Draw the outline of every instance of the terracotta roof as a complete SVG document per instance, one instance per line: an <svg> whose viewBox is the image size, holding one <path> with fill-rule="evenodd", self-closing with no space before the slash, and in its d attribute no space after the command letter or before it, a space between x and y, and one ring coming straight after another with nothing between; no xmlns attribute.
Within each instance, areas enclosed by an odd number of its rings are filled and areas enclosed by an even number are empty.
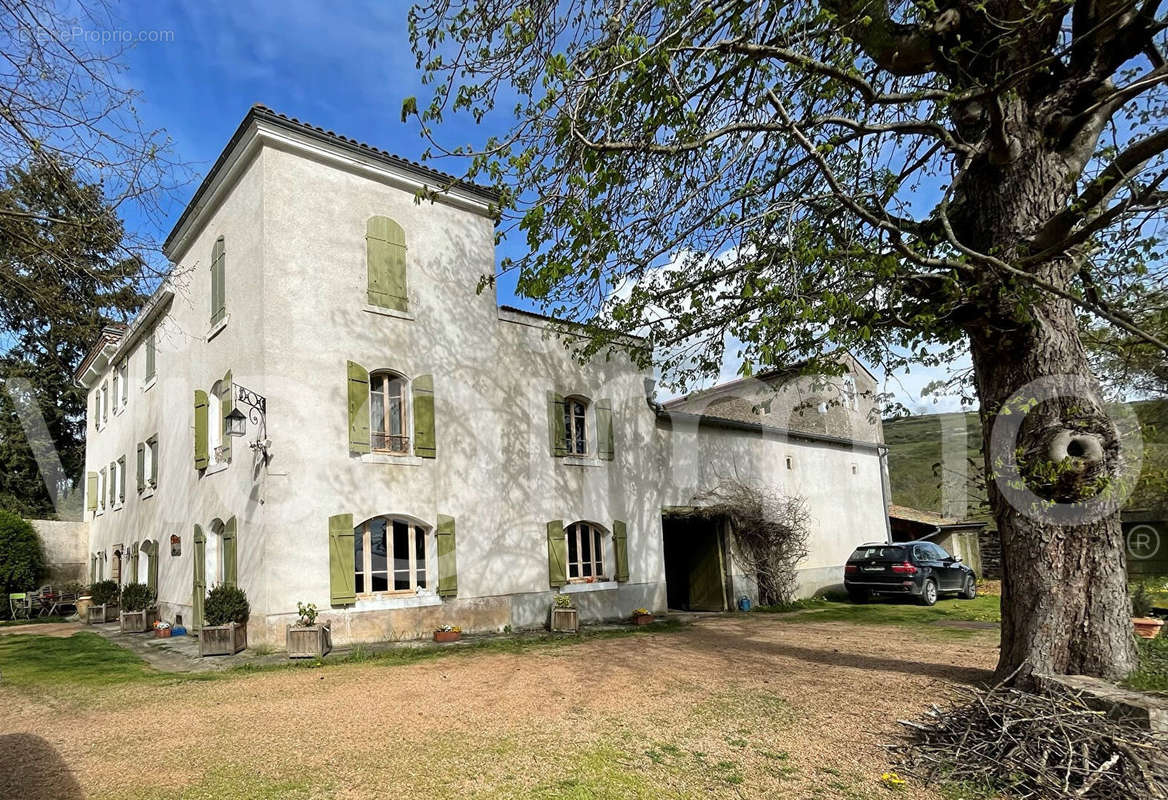
<svg viewBox="0 0 1168 800"><path fill-rule="evenodd" d="M95 343L89 350L75 371L73 377L75 381L79 380L102 349L109 344L118 342L130 327L122 323L111 323L104 326Z"/></svg>
<svg viewBox="0 0 1168 800"><path fill-rule="evenodd" d="M251 107L232 137L210 169L164 242L163 250L168 252L177 233L199 207L215 176L253 121L262 121L304 134L376 160L393 167L413 173L423 180L442 185L448 184L481 197L491 202L497 202L500 196L494 188L463 181L454 176L417 162L406 159L368 144L279 113L261 104L256 104Z"/></svg>
<svg viewBox="0 0 1168 800"><path fill-rule="evenodd" d="M889 516L898 519L941 527L956 526L983 526L987 523L946 517L936 513L899 505L891 504L889 508Z"/></svg>

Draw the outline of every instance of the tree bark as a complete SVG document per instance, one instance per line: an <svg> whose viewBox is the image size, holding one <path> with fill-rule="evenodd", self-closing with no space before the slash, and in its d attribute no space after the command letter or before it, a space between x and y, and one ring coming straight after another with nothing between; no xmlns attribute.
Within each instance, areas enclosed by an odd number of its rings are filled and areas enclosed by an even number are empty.
<svg viewBox="0 0 1168 800"><path fill-rule="evenodd" d="M1085 674L1119 680L1136 666L1136 657L1126 586L1125 550L1118 509L1093 513L1081 504L1098 495L1098 477L1115 477L1122 469L1117 427L1110 421L1099 387L1089 368L1070 303L1051 297L1032 308L1033 322L1012 332L974 330L970 336L976 382L981 401L987 489L1001 539L1003 574L1001 649L996 678L1029 687L1034 673ZM1000 442L994 443L993 428L1003 407L1007 409L1006 425L1018 425L1015 452L1019 454L1020 473L995 479L1008 455ZM1027 388L1033 382L1055 388L1057 396L1024 408L1042 393ZM1031 502L1020 502L1017 491L1023 485L1032 493Z"/></svg>

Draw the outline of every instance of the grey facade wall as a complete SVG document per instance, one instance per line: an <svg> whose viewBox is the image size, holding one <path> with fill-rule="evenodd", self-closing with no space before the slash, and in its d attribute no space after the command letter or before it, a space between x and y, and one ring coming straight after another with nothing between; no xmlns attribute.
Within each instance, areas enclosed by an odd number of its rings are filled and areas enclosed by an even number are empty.
<svg viewBox="0 0 1168 800"><path fill-rule="evenodd" d="M88 580L88 523L79 521L29 520L41 541L48 570L45 583L58 584L77 581L83 583Z"/></svg>

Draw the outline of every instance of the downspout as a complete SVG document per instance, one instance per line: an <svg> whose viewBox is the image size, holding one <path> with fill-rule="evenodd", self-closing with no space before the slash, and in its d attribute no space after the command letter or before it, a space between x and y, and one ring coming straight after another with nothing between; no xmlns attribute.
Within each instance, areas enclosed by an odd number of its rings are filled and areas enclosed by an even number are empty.
<svg viewBox="0 0 1168 800"><path fill-rule="evenodd" d="M884 520L886 531L886 542L890 544L893 542L890 519L890 492L888 466L889 447L881 442L877 447L880 463L880 470L883 510L884 510Z"/></svg>

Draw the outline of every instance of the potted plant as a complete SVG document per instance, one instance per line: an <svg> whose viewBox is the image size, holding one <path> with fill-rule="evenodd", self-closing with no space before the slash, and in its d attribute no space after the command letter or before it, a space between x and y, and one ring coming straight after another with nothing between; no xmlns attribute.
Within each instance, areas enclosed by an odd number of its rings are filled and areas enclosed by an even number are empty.
<svg viewBox="0 0 1168 800"><path fill-rule="evenodd" d="M654 621L654 617L651 612L644 608L637 608L632 613L632 622L636 625L646 625L651 623Z"/></svg>
<svg viewBox="0 0 1168 800"><path fill-rule="evenodd" d="M1136 585L1131 594L1134 632L1142 638L1153 639L1160 635L1161 630L1164 624L1163 620L1151 616L1153 609L1153 600L1146 584L1141 582Z"/></svg>
<svg viewBox="0 0 1168 800"><path fill-rule="evenodd" d="M564 594L556 594L551 611L550 629L554 632L567 632L574 633L578 632L578 610L572 606L571 598Z"/></svg>
<svg viewBox="0 0 1168 800"><path fill-rule="evenodd" d="M120 588L117 582L113 580L104 580L93 583L89 588L90 604L88 608L86 620L88 624L100 624L106 622L118 621L119 615L119 602Z"/></svg>
<svg viewBox="0 0 1168 800"><path fill-rule="evenodd" d="M461 628L458 626L444 625L433 631L433 640L438 643L447 643L459 641L461 637Z"/></svg>
<svg viewBox="0 0 1168 800"><path fill-rule="evenodd" d="M313 603L305 604L298 601L298 620L286 628L286 647L289 658L323 658L332 648L330 623L316 624L318 612L317 607Z"/></svg>
<svg viewBox="0 0 1168 800"><path fill-rule="evenodd" d="M247 648L246 626L250 613L250 607L243 590L235 586L219 584L210 589L204 605L204 624L199 633L201 656L218 655L233 655Z"/></svg>
<svg viewBox="0 0 1168 800"><path fill-rule="evenodd" d="M172 635L172 627L169 622L161 621L156 621L154 624L154 633L157 638L170 638Z"/></svg>
<svg viewBox="0 0 1168 800"><path fill-rule="evenodd" d="M139 583L126 584L121 591L121 629L122 633L133 632L149 632L158 617L157 610L154 606L154 598L153 594L146 585Z"/></svg>

